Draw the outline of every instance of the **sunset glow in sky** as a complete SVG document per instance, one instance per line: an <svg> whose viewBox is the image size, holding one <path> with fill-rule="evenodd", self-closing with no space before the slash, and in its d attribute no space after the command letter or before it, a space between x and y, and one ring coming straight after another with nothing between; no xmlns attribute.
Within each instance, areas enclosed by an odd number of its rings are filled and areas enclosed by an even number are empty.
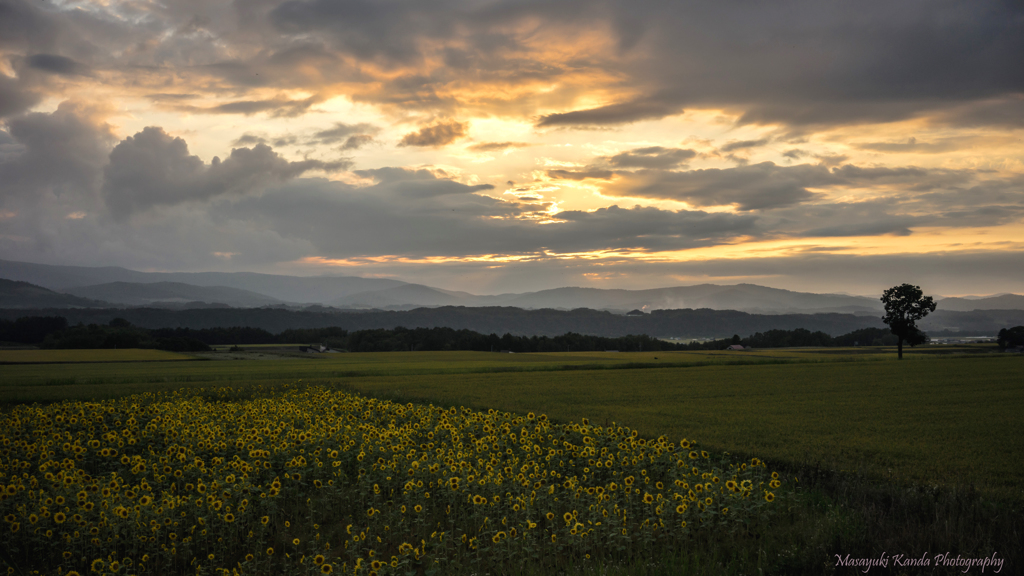
<svg viewBox="0 0 1024 576"><path fill-rule="evenodd" d="M804 291L873 294L908 281L940 296L1024 291L1024 7L1016 1L784 2L424 0L0 0L0 259L169 271L217 270L389 277L482 294L572 286L642 288L701 283L751 283Z"/></svg>

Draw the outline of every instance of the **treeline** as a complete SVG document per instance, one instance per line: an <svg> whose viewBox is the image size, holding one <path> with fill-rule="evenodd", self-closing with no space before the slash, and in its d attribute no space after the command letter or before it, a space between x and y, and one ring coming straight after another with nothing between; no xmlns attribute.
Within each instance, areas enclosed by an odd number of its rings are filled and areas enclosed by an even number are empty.
<svg viewBox="0 0 1024 576"><path fill-rule="evenodd" d="M801 328L838 335L862 328L884 326L877 317L856 316L851 314L792 314L766 315L727 310L692 309L656 310L649 314L628 316L584 308L573 310L530 310L511 307L467 307L447 306L403 311L345 311L326 309L289 310L277 308L177 310L145 308L118 309L0 310L0 318L13 319L24 316L61 316L68 319L69 325L92 324L104 325L116 318L124 318L135 326L151 329L168 328L214 329L219 327L248 326L279 334L285 330L335 327L349 331L377 329L450 327L457 330L466 329L485 334L533 335L555 337L569 332L616 338L629 334L646 334L658 338L713 338L735 334L747 335L768 330Z"/></svg>
<svg viewBox="0 0 1024 576"><path fill-rule="evenodd" d="M770 330L756 333L745 338L735 335L730 339L714 340L698 344L702 349L722 349L735 344L753 348L817 347L883 346L897 345L898 338L886 328L866 328L857 330L835 337L820 331L813 332L799 328L792 330Z"/></svg>
<svg viewBox="0 0 1024 576"><path fill-rule="evenodd" d="M99 349L132 348L157 349L172 351L210 351L210 346L198 338L179 335L170 335L158 330L149 330L133 326L125 319L115 318L105 325L94 324L69 326L65 317L23 317L12 321L0 320L0 342L36 345L42 348L61 349Z"/></svg>
<svg viewBox="0 0 1024 576"><path fill-rule="evenodd" d="M823 332L803 329L764 331L742 338L735 334L732 338L699 342L671 342L644 335L606 337L569 332L558 336L527 336L484 334L467 329L439 328L414 328L374 329L350 331L337 327L284 330L276 335L262 328L244 327L147 329L134 326L126 320L117 317L104 325L95 324L70 326L64 317L24 317L12 321L0 320L0 341L35 345L45 348L152 348L175 351L206 351L212 346L241 346L259 344L323 344L333 349L358 352L395 351L441 351L445 350L534 352L619 350L628 351L719 350L735 344L756 348L894 345L897 339L885 328L864 328L834 338Z"/></svg>

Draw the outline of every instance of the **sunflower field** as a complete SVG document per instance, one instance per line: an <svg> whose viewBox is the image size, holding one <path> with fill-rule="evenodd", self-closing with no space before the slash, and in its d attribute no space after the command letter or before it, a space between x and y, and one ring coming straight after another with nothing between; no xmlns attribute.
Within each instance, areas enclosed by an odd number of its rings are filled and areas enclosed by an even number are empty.
<svg viewBox="0 0 1024 576"><path fill-rule="evenodd" d="M136 395L116 400L16 406L0 415L0 564L7 573L79 574L432 574L462 567L481 573L524 563L541 565L566 559L613 562L652 554L655 550L684 547L700 531L743 528L770 513L781 480L757 459L741 462L711 457L687 439L645 438L621 425L595 426L586 421L554 424L546 416L397 403L301 383L272 387L190 389Z"/></svg>

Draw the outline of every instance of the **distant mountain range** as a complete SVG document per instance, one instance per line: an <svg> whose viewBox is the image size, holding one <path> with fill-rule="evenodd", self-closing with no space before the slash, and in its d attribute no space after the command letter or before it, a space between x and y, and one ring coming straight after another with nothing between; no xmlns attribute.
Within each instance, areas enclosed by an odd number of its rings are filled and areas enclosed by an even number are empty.
<svg viewBox="0 0 1024 576"><path fill-rule="evenodd" d="M630 310L687 309L735 310L756 314L804 314L837 313L876 317L883 311L880 299L843 294L814 294L765 287L751 284L721 285L709 284L637 290L566 287L535 292L482 295L446 290L397 280L353 277L305 277L238 272L164 273L142 272L116 267L58 266L0 260L0 278L30 283L53 294L69 297L53 307L84 307L141 306L179 308L222 306L248 308L269 306L299 308L314 304L346 309L410 310L425 307L456 306L570 310L584 308L622 313ZM947 298L938 300L939 311L997 310L1024 310L1024 296L1006 294L992 297ZM13 308L40 307L23 288L25 301L13 291L0 302L0 307Z"/></svg>
<svg viewBox="0 0 1024 576"><path fill-rule="evenodd" d="M243 289L221 286L198 286L177 282L134 283L130 282L115 282L110 283L65 289L67 293L76 296L130 306L158 306L181 307L195 302L199 302L249 308L282 304L281 300Z"/></svg>
<svg viewBox="0 0 1024 576"><path fill-rule="evenodd" d="M11 309L52 308L96 308L109 306L108 303L56 292L27 282L7 280L0 278L0 308Z"/></svg>
<svg viewBox="0 0 1024 576"><path fill-rule="evenodd" d="M160 282L175 282L201 287L226 287L249 291L284 302L303 304L323 304L350 294L381 290L407 284L398 280L351 277L302 277L241 272L228 273L216 272L179 273L141 272L118 267L100 267L58 266L0 260L0 278L23 281L66 293L69 289L120 282L125 283L148 284Z"/></svg>
<svg viewBox="0 0 1024 576"><path fill-rule="evenodd" d="M1024 296L1012 294L1005 294L996 296L969 299L953 297L941 299L937 303L937 309L949 311L958 311L962 312L978 310L1024 310Z"/></svg>

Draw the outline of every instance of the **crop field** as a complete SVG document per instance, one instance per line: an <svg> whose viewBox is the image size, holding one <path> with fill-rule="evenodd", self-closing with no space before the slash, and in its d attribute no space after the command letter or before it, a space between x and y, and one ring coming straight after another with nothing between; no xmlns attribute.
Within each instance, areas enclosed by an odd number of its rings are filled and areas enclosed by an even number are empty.
<svg viewBox="0 0 1024 576"><path fill-rule="evenodd" d="M475 352L420 352L329 354L296 354L297 347L266 346L237 353L226 352L182 354L143 350L22 350L0 351L0 355L35 353L33 365L9 365L0 374L0 401L11 403L81 399L117 398L127 394L192 385L265 383L315 379L343 380L358 377L424 376L475 373L488 374L506 372L643 369L661 367L683 368L713 365L748 365L888 360L892 355L881 349L819 349L745 352L740 353L719 351L635 353L591 352L575 353L507 354ZM93 365L61 365L64 355ZM139 363L111 363L131 358L133 354L139 355ZM162 358L175 362L141 362ZM207 361L203 362L177 362L188 359Z"/></svg>
<svg viewBox="0 0 1024 576"><path fill-rule="evenodd" d="M887 349L798 349L744 353L708 352L511 354L456 352L340 354L297 358L268 347L230 355L202 354L186 357L197 361L124 361L6 365L0 373L0 484L7 484L0 508L12 537L0 560L18 571L101 573L238 573L491 574L861 573L834 566L836 552L872 557L887 549L914 555L949 551L1021 562L1024 435L1024 359L975 348L912 351L899 363Z"/></svg>

